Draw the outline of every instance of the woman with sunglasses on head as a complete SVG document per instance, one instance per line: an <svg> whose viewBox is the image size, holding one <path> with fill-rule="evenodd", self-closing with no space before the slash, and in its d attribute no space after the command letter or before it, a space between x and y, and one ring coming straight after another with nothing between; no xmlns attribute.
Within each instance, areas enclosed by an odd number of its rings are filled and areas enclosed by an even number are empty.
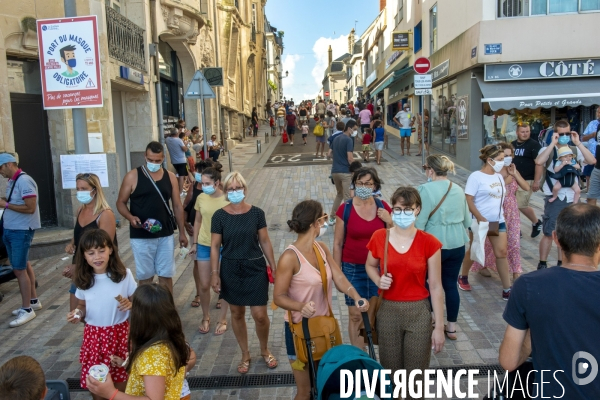
<svg viewBox="0 0 600 400"><path fill-rule="evenodd" d="M421 210L415 224L416 228L420 229L435 236L442 244L441 257L441 272L442 286L444 290L448 324L444 329L445 336L452 341L457 339L455 325L457 321L460 303L460 298L456 282L459 274L465 253L465 244L469 242L469 237L466 233L471 224L471 217L463 189L458 185L452 183L448 178L448 172L455 173L454 165L447 156L434 154L427 157L424 169L428 183L421 185L417 188L422 200Z"/></svg>
<svg viewBox="0 0 600 400"><path fill-rule="evenodd" d="M523 179L513 163L514 150L511 144L502 142L498 144L504 149L505 156L504 161L504 167L500 172L505 182L506 188L506 195L503 201L503 208L507 232L507 258L509 271L512 275L513 281L517 279L522 273L520 250L520 217L516 194L519 187L527 193L530 189L528 182ZM478 272L484 276L490 277L491 275L488 269L497 270L496 261L490 240L486 238L485 245L485 265L474 262L471 268L471 272Z"/></svg>
<svg viewBox="0 0 600 400"><path fill-rule="evenodd" d="M503 286L502 299L508 301L510 294L511 284L509 274L507 256L507 233L503 207L504 197L508 194L504 179L500 173L504 167L504 160L505 156L504 149L500 144L486 146L480 150L480 158L484 164L480 171L475 171L469 176L465 188L466 199L473 219L476 219L478 224L485 222L498 222L497 234L488 237L493 248L493 252L496 259L497 270ZM468 274L473 262L470 258L470 255L466 255L463 264L461 274L458 278L458 285L461 290L472 290L468 280ZM472 245L473 235L470 231L470 240Z"/></svg>
<svg viewBox="0 0 600 400"><path fill-rule="evenodd" d="M297 388L296 400L310 398L310 381L308 368L298 366L292 331L288 324L300 322L303 317L308 318L323 316L328 316L331 309L332 299L332 288L334 284L340 292L346 293L355 301L363 300L365 304L359 310L364 312L368 310L368 301L360 296L351 283L346 278L325 243L316 240L324 235L327 230L328 215L323 213L323 208L320 202L312 200L305 200L296 205L292 213L291 219L287 221L290 230L297 234L297 238L282 254L278 262L278 273L273 294L273 302L285 310L291 311L292 318L290 322L287 311L284 315L285 323L284 327L286 348L288 357L291 364ZM327 297L325 297L319 259L323 260L327 281Z"/></svg>
<svg viewBox="0 0 600 400"><path fill-rule="evenodd" d="M218 210L213 214L211 226L211 251L210 255L211 275L211 286L216 293L220 293L223 299L230 305L232 328L242 352L242 360L238 365L237 370L241 375L249 372L251 359L249 351L247 326L245 317L246 307L250 307L251 314L255 322L256 332L260 343L261 355L268 369L277 368L278 362L268 349L268 339L270 324L267 309L269 282L266 259L271 267L273 277L275 277L275 262L273 248L268 233L264 210L249 204L245 201L248 187L244 178L239 172L234 171L229 173L223 182L223 189L230 204ZM220 254L222 258L219 265Z"/></svg>
<svg viewBox="0 0 600 400"><path fill-rule="evenodd" d="M374 198L373 193L381 190L381 182L375 169L371 168L359 168L352 176L351 185L354 189L354 197L340 205L336 213L336 222L334 236L333 257L337 265L341 266L343 273L361 297L369 299L373 296L377 296L377 287L369 278L365 268L368 252L367 245L374 232L392 224L390 215L391 207L384 201ZM359 336L359 328L363 318L352 297L346 293L345 302L349 311L349 320L348 331L351 344L360 348L364 348L364 339Z"/></svg>
<svg viewBox="0 0 600 400"><path fill-rule="evenodd" d="M103 229L113 241L114 246L117 247L116 224L116 219L114 214L109 205L103 192L99 177L95 174L91 173L81 173L76 176L77 199L82 205L78 211L72 239L65 249L65 253L73 254L72 264L66 266L63 271L62 275L72 280L75 272L75 255L80 239L86 231L94 229ZM78 304L78 300L75 296L76 288L72 282L69 290L70 296L70 306L72 311Z"/></svg>
<svg viewBox="0 0 600 400"><path fill-rule="evenodd" d="M412 187L399 187L391 197L393 228L376 230L367 246L369 251L366 266L367 274L383 292L382 299L376 318L380 361L383 368L392 370L392 374L398 370L406 370L407 376L415 369L424 370L429 368L432 349L436 353L441 352L445 340L443 330L443 290L441 282L441 253L442 243L432 235L416 228L414 223L421 212L422 204L418 191ZM431 307L435 316L435 330L431 327ZM426 279L429 284L429 291L426 286ZM431 306L428 300L431 296Z"/></svg>
<svg viewBox="0 0 600 400"><path fill-rule="evenodd" d="M198 196L194 207L195 211L195 218L192 238L194 239L190 251L190 255L195 256L195 262L198 270L199 280L199 298L202 309L203 315L199 329L200 334L207 334L210 330L210 318L209 307L210 303L211 261L211 226L212 218L215 212L229 204L221 187L221 171L215 168L205 168L200 176L203 189L203 193ZM215 335L222 335L226 330L227 302L221 308L219 319L216 326Z"/></svg>

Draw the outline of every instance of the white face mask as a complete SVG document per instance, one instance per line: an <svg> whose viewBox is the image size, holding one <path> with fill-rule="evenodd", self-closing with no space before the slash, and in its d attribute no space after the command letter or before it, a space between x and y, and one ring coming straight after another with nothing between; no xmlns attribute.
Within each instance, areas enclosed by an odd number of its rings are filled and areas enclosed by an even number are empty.
<svg viewBox="0 0 600 400"><path fill-rule="evenodd" d="M354 130L351 135L352 137L356 137L358 135L358 131L356 130Z"/></svg>
<svg viewBox="0 0 600 400"><path fill-rule="evenodd" d="M502 161L491 160L495 163L493 164L492 164L488 162L495 172L498 173L501 171L504 166L504 162Z"/></svg>
<svg viewBox="0 0 600 400"><path fill-rule="evenodd" d="M513 157L507 156L504 159L504 166L508 167L509 166L512 164Z"/></svg>

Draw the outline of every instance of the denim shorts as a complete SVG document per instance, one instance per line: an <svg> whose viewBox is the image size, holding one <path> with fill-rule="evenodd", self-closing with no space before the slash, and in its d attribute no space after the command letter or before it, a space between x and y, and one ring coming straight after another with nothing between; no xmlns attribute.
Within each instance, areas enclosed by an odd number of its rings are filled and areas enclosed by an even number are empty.
<svg viewBox="0 0 600 400"><path fill-rule="evenodd" d="M290 323L286 322L285 321L284 326L285 341L287 354L289 360L296 360L296 355L293 337L293 335L290 329L289 324Z"/></svg>
<svg viewBox="0 0 600 400"><path fill-rule="evenodd" d="M373 296L378 296L378 287L368 276L366 272L365 264L357 264L342 262L342 271L350 283L362 298L369 299ZM348 306L355 306L354 300L345 293L345 304Z"/></svg>
<svg viewBox="0 0 600 400"><path fill-rule="evenodd" d="M211 251L211 246L207 246L199 244L197 244L196 262L197 261L210 261ZM221 250L222 252L222 247ZM221 256L220 259L221 261Z"/></svg>
<svg viewBox="0 0 600 400"><path fill-rule="evenodd" d="M130 244L136 266L136 276L138 280L152 279L156 274L160 277L169 278L173 277L175 273L174 240L172 234L171 236L149 239L130 239Z"/></svg>
<svg viewBox="0 0 600 400"><path fill-rule="evenodd" d="M7 250L8 255L11 265L14 270L25 270L27 266L29 252L35 231L30 229L26 230L18 230L4 229L3 237L2 238Z"/></svg>

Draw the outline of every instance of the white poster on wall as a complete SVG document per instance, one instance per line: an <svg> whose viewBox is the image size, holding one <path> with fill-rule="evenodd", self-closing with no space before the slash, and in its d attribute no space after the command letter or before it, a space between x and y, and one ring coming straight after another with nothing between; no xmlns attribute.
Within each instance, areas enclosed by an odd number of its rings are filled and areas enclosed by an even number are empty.
<svg viewBox="0 0 600 400"><path fill-rule="evenodd" d="M61 167L61 175L62 177L63 189L76 189L76 176L81 173L92 173L98 176L102 187L108 187L109 185L106 154L83 154L79 155L60 155Z"/></svg>

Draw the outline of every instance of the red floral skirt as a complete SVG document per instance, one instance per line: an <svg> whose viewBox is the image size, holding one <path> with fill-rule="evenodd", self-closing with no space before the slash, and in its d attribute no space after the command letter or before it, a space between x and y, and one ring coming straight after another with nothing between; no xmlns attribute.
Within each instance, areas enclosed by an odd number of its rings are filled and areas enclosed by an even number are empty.
<svg viewBox="0 0 600 400"><path fill-rule="evenodd" d="M110 358L113 354L125 360L128 350L127 344L129 329L129 321L124 322L113 326L105 327L99 327L85 324L83 341L80 352L80 362L82 366L80 381L81 387L87 389L86 378L90 368L95 365L104 364L109 367L109 371L113 382L117 383L126 382L128 378L125 368L111 366Z"/></svg>

